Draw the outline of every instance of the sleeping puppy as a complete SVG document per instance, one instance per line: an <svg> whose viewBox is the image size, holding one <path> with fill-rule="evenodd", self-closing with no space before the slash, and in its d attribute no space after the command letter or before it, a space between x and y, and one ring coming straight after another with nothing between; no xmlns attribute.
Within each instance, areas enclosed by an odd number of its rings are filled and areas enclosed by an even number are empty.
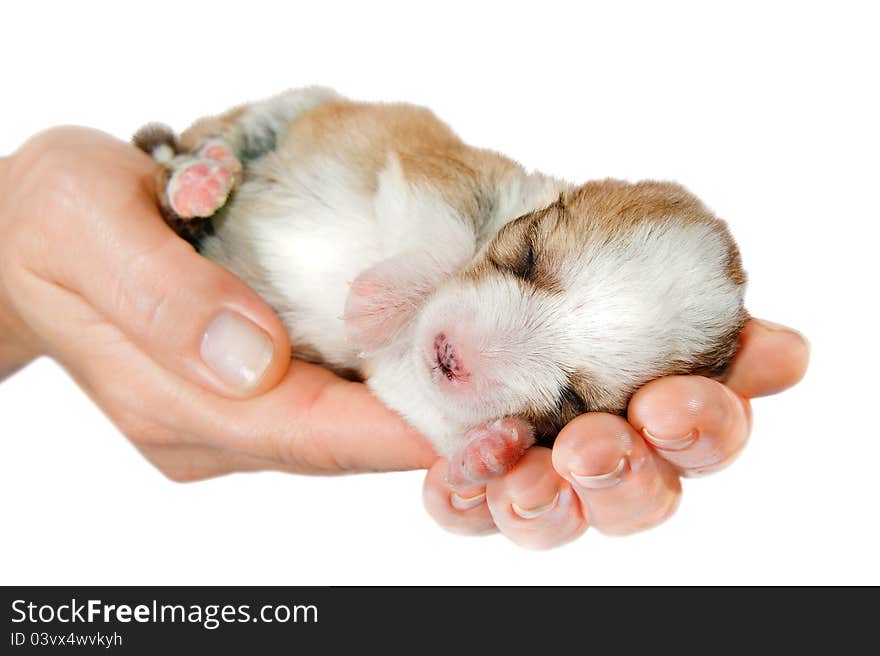
<svg viewBox="0 0 880 656"><path fill-rule="evenodd" d="M652 379L672 374L721 375L737 351L738 336L747 318L743 305L745 278L737 248L725 225L684 188L674 183L606 180L577 185L534 172L499 154L466 145L428 110L404 104L369 104L350 101L325 88L304 88L200 120L178 138L167 128L154 123L139 130L133 142L163 164L158 204L170 226L207 256L232 270L276 309L290 334L294 356L322 364L342 374L365 380L375 394L430 439L437 452L448 459L451 483L480 483L509 469L535 441L551 442L559 429L578 414L590 411L623 413L634 390Z"/></svg>

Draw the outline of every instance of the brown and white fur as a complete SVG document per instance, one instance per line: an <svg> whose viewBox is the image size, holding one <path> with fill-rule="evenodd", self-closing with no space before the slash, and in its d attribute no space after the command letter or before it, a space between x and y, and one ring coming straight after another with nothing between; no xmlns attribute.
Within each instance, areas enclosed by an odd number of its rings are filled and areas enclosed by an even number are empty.
<svg viewBox="0 0 880 656"><path fill-rule="evenodd" d="M476 482L508 468L535 439L551 439L568 420L585 411L623 412L635 388L668 374L720 375L736 352L739 333L748 316L743 307L745 280L738 250L724 223L680 185L664 182L594 181L579 186L529 171L502 155L466 145L428 110L404 104L353 103L324 88L304 88L197 122L176 141L161 130L143 130L134 141L166 162L169 177L208 143L225 143L241 163L230 199L213 217L213 231L198 238L200 252L234 271L276 309L291 335L294 355L363 377L376 395L430 439L439 454L452 459L451 477ZM171 225L191 239L203 221L178 216L167 196L159 202Z"/></svg>

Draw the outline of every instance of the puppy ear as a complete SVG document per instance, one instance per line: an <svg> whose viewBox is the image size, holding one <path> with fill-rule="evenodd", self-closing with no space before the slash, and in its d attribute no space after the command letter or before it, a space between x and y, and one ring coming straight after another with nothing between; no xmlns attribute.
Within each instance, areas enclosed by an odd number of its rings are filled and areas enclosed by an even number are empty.
<svg viewBox="0 0 880 656"><path fill-rule="evenodd" d="M351 284L343 318L349 340L365 352L371 352L388 344L413 318L423 303L451 273L428 253L409 251L383 261L360 274Z"/></svg>

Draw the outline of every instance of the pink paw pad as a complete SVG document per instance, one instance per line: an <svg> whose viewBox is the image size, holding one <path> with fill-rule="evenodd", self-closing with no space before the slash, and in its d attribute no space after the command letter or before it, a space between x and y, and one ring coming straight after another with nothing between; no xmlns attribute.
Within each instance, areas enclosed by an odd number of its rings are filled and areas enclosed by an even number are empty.
<svg viewBox="0 0 880 656"><path fill-rule="evenodd" d="M233 174L237 181L239 181L242 173L242 165L229 145L225 142L221 140L212 140L205 143L199 150L197 156L202 159L209 159L218 163Z"/></svg>
<svg viewBox="0 0 880 656"><path fill-rule="evenodd" d="M214 160L208 159L194 159L177 168L168 183L167 194L173 210L182 218L209 217L223 206L233 187L235 178L232 172Z"/></svg>
<svg viewBox="0 0 880 656"><path fill-rule="evenodd" d="M449 460L447 479L451 485L458 487L470 484L481 484L504 473L512 467L535 441L534 430L528 422L518 418L506 418L493 421L469 431L465 437L470 441Z"/></svg>

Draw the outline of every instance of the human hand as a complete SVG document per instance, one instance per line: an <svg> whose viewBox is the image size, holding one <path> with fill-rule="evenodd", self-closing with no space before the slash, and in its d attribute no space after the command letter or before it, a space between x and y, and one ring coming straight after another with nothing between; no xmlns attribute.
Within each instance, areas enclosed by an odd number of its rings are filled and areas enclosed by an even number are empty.
<svg viewBox="0 0 880 656"><path fill-rule="evenodd" d="M652 381L639 390L630 401L627 418L601 413L588 413L577 418L562 429L552 449L531 447L513 469L484 487L453 489L445 480L446 462L441 459L430 468L424 483L424 500L429 513L444 527L454 532L474 535L499 531L518 544L535 549L555 547L577 538L590 525L607 534L627 534L663 523L675 511L681 494L680 477L709 474L727 466L744 447L751 427L750 398L777 393L799 382L808 364L808 344L798 333L774 324L751 320L741 335L741 347L723 383L699 376L674 376Z"/></svg>
<svg viewBox="0 0 880 656"><path fill-rule="evenodd" d="M199 255L164 224L155 207L156 163L132 146L95 131L78 128L56 128L31 138L14 156L0 160L0 377L41 354L57 359L133 444L161 471L174 480L195 480L232 472L271 469L307 473L427 468L436 459L427 443L400 418L375 399L362 384L344 381L323 368L291 359L286 331L270 308L235 275Z"/></svg>
<svg viewBox="0 0 880 656"><path fill-rule="evenodd" d="M630 404L629 423L611 415L587 414L563 429L553 450L533 447L512 471L482 489L450 490L444 481L445 461L438 461L425 441L359 384L342 380L320 367L289 359L289 342L277 317L249 288L223 268L199 256L165 226L154 207L155 164L138 150L98 132L65 127L36 136L13 157L0 163L0 376L42 353L57 359L152 463L173 480L195 480L231 472L271 469L315 473L431 467L424 486L427 509L443 526L466 534L500 530L520 545L548 548L575 538L590 524L607 533L626 533L659 523L673 511L680 493L679 477L721 468L743 447L751 421L747 398L773 393L798 382L806 366L807 346L797 334L753 322L744 331L742 348L725 385L699 377L673 377L652 382L637 393ZM243 318L213 322L229 313ZM672 445L668 438L690 436Z"/></svg>

